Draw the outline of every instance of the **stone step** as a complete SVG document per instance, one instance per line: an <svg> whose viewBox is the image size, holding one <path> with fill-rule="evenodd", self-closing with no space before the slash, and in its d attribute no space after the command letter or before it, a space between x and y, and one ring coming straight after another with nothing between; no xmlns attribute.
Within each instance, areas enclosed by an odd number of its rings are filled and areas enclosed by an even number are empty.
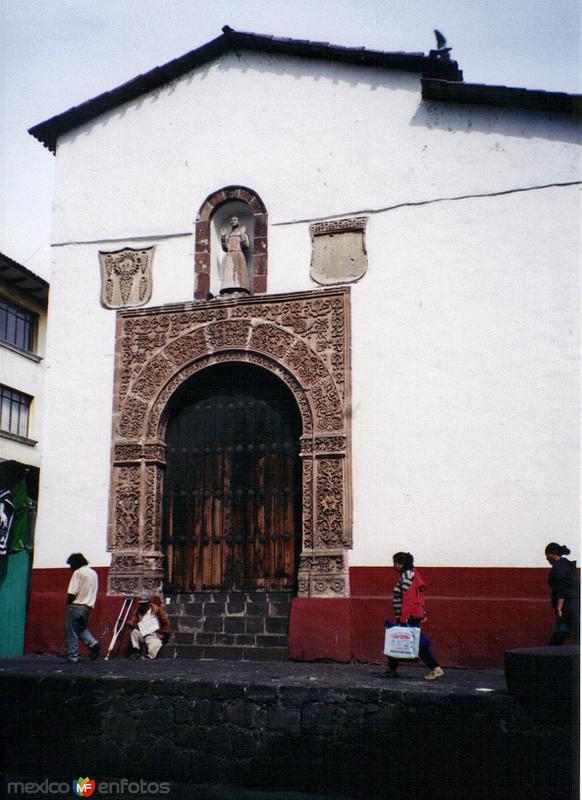
<svg viewBox="0 0 582 800"><path fill-rule="evenodd" d="M227 593L221 594L217 593L199 594L184 594L172 596L166 606L166 610L170 614L180 616L208 616L221 614L236 615L255 615L288 616L292 597L288 594L282 593Z"/></svg>
<svg viewBox="0 0 582 800"><path fill-rule="evenodd" d="M172 635L170 641L163 651L163 657L170 658L258 660L287 660L289 616L292 596L284 593L220 593L215 592L173 595L166 607L172 628Z"/></svg>
<svg viewBox="0 0 582 800"><path fill-rule="evenodd" d="M273 635L286 636L288 632L288 618L284 617L235 617L226 616L206 617L182 617L169 615L170 623L174 634L198 635L202 633L232 635L250 635L254 636Z"/></svg>
<svg viewBox="0 0 582 800"><path fill-rule="evenodd" d="M264 647L283 647L287 646L287 635L257 635L245 634L203 633L195 634L178 632L173 635L172 640L174 644L179 645L197 644L207 646L241 646Z"/></svg>
<svg viewBox="0 0 582 800"><path fill-rule="evenodd" d="M204 645L170 644L160 650L159 658L170 659L215 660L256 661L288 661L288 647L259 647Z"/></svg>

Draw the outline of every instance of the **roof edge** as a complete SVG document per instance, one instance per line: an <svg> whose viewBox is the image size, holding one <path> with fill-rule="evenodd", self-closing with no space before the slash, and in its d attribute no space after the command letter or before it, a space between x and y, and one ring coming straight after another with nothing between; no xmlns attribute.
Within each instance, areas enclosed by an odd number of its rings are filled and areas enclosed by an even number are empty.
<svg viewBox="0 0 582 800"><path fill-rule="evenodd" d="M470 83L460 83L437 78L422 77L422 99L427 100L511 108L518 108L549 113L561 113L576 117L582 117L582 95L540 90L534 90L522 88Z"/></svg>
<svg viewBox="0 0 582 800"><path fill-rule="evenodd" d="M18 285L21 290L32 295L42 303L46 304L48 296L50 285L47 281L27 268L23 265L1 252L0 253L0 280L6 281L6 283Z"/></svg>
<svg viewBox="0 0 582 800"><path fill-rule="evenodd" d="M445 78L451 81L462 80L462 74L456 61L435 60L434 56L421 53L387 52L340 46L327 43L276 37L235 31L228 26L224 26L222 35L196 49L136 77L121 85L90 99L30 128L28 132L54 153L60 136L117 107L165 84L190 71L231 51L244 50L328 61L420 73Z"/></svg>

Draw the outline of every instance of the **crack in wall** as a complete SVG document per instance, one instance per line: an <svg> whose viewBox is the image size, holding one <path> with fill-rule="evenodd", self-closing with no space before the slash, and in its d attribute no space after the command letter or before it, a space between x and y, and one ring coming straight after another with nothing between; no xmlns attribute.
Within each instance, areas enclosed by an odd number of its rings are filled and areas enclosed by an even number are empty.
<svg viewBox="0 0 582 800"><path fill-rule="evenodd" d="M504 196L519 193L574 186L582 186L582 181L569 181L503 190L446 197L440 197L416 201L409 201L378 208L371 208L355 210L326 216L304 218L271 223L273 227L279 227L328 221L353 216L378 214L402 208L429 205L438 203ZM51 243L51 247L60 247L77 245L98 244L159 240L193 236L194 230L163 234L158 234L85 240L74 240Z"/></svg>
<svg viewBox="0 0 582 800"><path fill-rule="evenodd" d="M582 181L569 181L571 182L555 183L495 191L446 197L440 197L416 201L409 201L378 208L361 209L323 217L306 218L272 223L273 227L319 222L353 216L377 214L402 208L428 205L445 202L453 202L472 199L495 197L525 192L573 186L582 186Z"/></svg>
<svg viewBox="0 0 582 800"><path fill-rule="evenodd" d="M99 244L150 241L186 237L195 235L193 228L191 231L162 234L157 234L121 237L114 237L101 239L81 240L75 240L50 243L50 247L59 247L76 245Z"/></svg>

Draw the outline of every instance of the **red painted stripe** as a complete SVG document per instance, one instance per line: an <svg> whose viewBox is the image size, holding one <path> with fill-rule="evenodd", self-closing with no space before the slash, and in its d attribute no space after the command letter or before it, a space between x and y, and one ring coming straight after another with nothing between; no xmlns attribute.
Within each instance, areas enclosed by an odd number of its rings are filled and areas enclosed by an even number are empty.
<svg viewBox="0 0 582 800"><path fill-rule="evenodd" d="M427 584L427 592L430 596L481 597L546 597L548 589L547 580L550 567L542 568L426 567L417 565ZM350 567L350 584L352 596L391 596L397 576L392 567Z"/></svg>
<svg viewBox="0 0 582 800"><path fill-rule="evenodd" d="M553 620L547 583L549 568L447 568L420 567L429 587L427 596L428 622L423 628L432 639L435 656L445 665L473 667L502 666L505 651L512 648L546 645L551 632ZM392 616L391 594L397 575L390 567L353 567L350 571L352 596L348 598L297 598L293 601L289 637L289 656L296 660L328 659L343 662L354 660L370 663L384 663L383 649L384 621ZM64 606L70 572L68 568L33 570L27 628L25 653L64 653ZM123 599L105 595L107 568L95 568L99 575L101 591L90 621L90 627L106 650Z"/></svg>

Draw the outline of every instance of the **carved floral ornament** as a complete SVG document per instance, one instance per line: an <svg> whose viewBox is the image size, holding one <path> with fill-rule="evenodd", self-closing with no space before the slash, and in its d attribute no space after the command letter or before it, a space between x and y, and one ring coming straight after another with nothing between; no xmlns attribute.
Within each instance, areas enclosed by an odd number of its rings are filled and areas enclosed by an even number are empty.
<svg viewBox="0 0 582 800"><path fill-rule="evenodd" d="M152 292L152 268L155 245L147 248L139 249L125 248L119 251L109 252L99 251L99 257L101 272L101 304L107 308L115 309L142 306L150 300Z"/></svg>
<svg viewBox="0 0 582 800"><path fill-rule="evenodd" d="M133 594L140 591L163 591L163 554L161 546L161 505L165 460L165 431L167 403L181 385L197 372L220 363L241 362L257 365L277 375L293 393L302 417L301 456L303 461L302 548L298 578L299 594L341 596L348 593L346 548L351 547L350 436L347 411L350 399L349 328L349 289L340 288L285 295L223 300L122 312L118 315L110 521L108 545L113 554L108 590L114 594Z"/></svg>

